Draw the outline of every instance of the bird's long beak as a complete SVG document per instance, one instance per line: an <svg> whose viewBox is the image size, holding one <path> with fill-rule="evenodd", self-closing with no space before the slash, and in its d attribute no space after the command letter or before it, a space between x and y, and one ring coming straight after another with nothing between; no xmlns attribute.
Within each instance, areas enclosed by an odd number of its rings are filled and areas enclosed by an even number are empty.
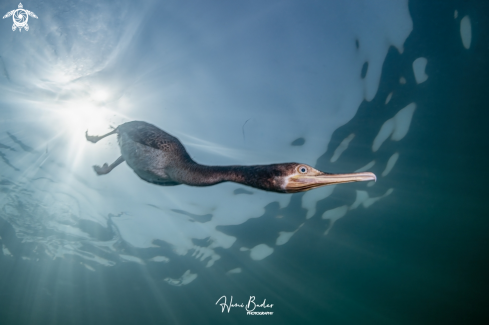
<svg viewBox="0 0 489 325"><path fill-rule="evenodd" d="M285 187L286 193L294 193L298 192L307 191L314 188L330 185L353 182L366 181L376 181L376 175L370 172L359 172L361 173L338 174L334 174L322 173L318 175L295 175L290 177Z"/></svg>

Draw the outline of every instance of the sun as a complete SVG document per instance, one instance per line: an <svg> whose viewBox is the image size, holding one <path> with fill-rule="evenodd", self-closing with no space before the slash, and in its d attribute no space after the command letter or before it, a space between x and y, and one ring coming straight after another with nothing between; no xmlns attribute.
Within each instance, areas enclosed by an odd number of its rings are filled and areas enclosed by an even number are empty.
<svg viewBox="0 0 489 325"><path fill-rule="evenodd" d="M109 108L111 95L110 91L106 89L86 87L83 89L76 89L79 95L71 97L69 99L57 102L56 109L57 116L65 132L74 136L79 137L80 134L84 134L87 130L92 133L103 133L110 129L110 124L120 122L120 120L125 118L115 111Z"/></svg>
<svg viewBox="0 0 489 325"><path fill-rule="evenodd" d="M87 130L96 131L108 129L109 118L111 112L103 106L95 104L91 101L86 101L80 100L78 101L65 103L64 107L60 108L59 114L67 131L72 134L82 134Z"/></svg>
<svg viewBox="0 0 489 325"><path fill-rule="evenodd" d="M72 169L77 169L84 158L82 157L86 154L87 144L85 134L87 131L91 134L104 134L110 131L112 127L122 123L127 117L123 116L117 112L117 108L113 110L107 106L113 105L105 101L110 97L109 91L99 91L95 92L83 91L79 91L77 96L70 97L64 100L59 100L48 109L55 114L52 122L59 131L53 139L62 139L64 146L68 148L65 152L67 163L69 163Z"/></svg>
<svg viewBox="0 0 489 325"><path fill-rule="evenodd" d="M109 92L105 90L101 89L97 89L99 90L96 90L90 95L93 100L97 102L105 102L110 96Z"/></svg>

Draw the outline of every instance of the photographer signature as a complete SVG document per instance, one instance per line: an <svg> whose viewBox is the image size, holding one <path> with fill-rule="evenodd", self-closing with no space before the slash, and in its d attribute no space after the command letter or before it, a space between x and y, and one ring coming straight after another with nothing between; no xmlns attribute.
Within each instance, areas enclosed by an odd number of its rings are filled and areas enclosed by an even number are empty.
<svg viewBox="0 0 489 325"><path fill-rule="evenodd" d="M257 307L262 308L272 308L274 304L266 304L266 300L265 298L261 304L257 304L255 301L255 296L250 296L250 298L247 304L245 305L242 303L233 303L232 301L233 297L231 296L230 300L228 305L226 296L221 296L216 303L216 305L221 301L220 305L222 308L222 312L223 312L227 309L228 313L229 313L232 307L236 307L245 308L247 312L251 312L255 310Z"/></svg>

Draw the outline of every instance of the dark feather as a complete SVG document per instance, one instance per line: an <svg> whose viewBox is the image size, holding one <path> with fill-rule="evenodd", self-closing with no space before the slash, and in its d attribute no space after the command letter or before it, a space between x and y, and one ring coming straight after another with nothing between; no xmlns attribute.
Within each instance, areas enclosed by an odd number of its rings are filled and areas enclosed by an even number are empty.
<svg viewBox="0 0 489 325"><path fill-rule="evenodd" d="M149 147L167 152L178 150L185 150L183 146L178 139L149 123L137 121L133 121L124 124L118 127L118 133L120 134L125 133L131 140Z"/></svg>

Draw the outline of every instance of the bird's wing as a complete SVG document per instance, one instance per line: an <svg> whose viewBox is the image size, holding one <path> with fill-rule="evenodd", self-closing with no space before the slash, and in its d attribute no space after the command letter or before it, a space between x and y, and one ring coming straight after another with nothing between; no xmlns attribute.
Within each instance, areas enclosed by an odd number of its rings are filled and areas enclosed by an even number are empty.
<svg viewBox="0 0 489 325"><path fill-rule="evenodd" d="M9 12L3 16L3 20L4 19L8 17L12 16L15 11L16 10L13 10Z"/></svg>
<svg viewBox="0 0 489 325"><path fill-rule="evenodd" d="M34 15L36 14L30 11L26 10L25 10L28 15L32 17L37 19L39 17L36 15Z"/></svg>

